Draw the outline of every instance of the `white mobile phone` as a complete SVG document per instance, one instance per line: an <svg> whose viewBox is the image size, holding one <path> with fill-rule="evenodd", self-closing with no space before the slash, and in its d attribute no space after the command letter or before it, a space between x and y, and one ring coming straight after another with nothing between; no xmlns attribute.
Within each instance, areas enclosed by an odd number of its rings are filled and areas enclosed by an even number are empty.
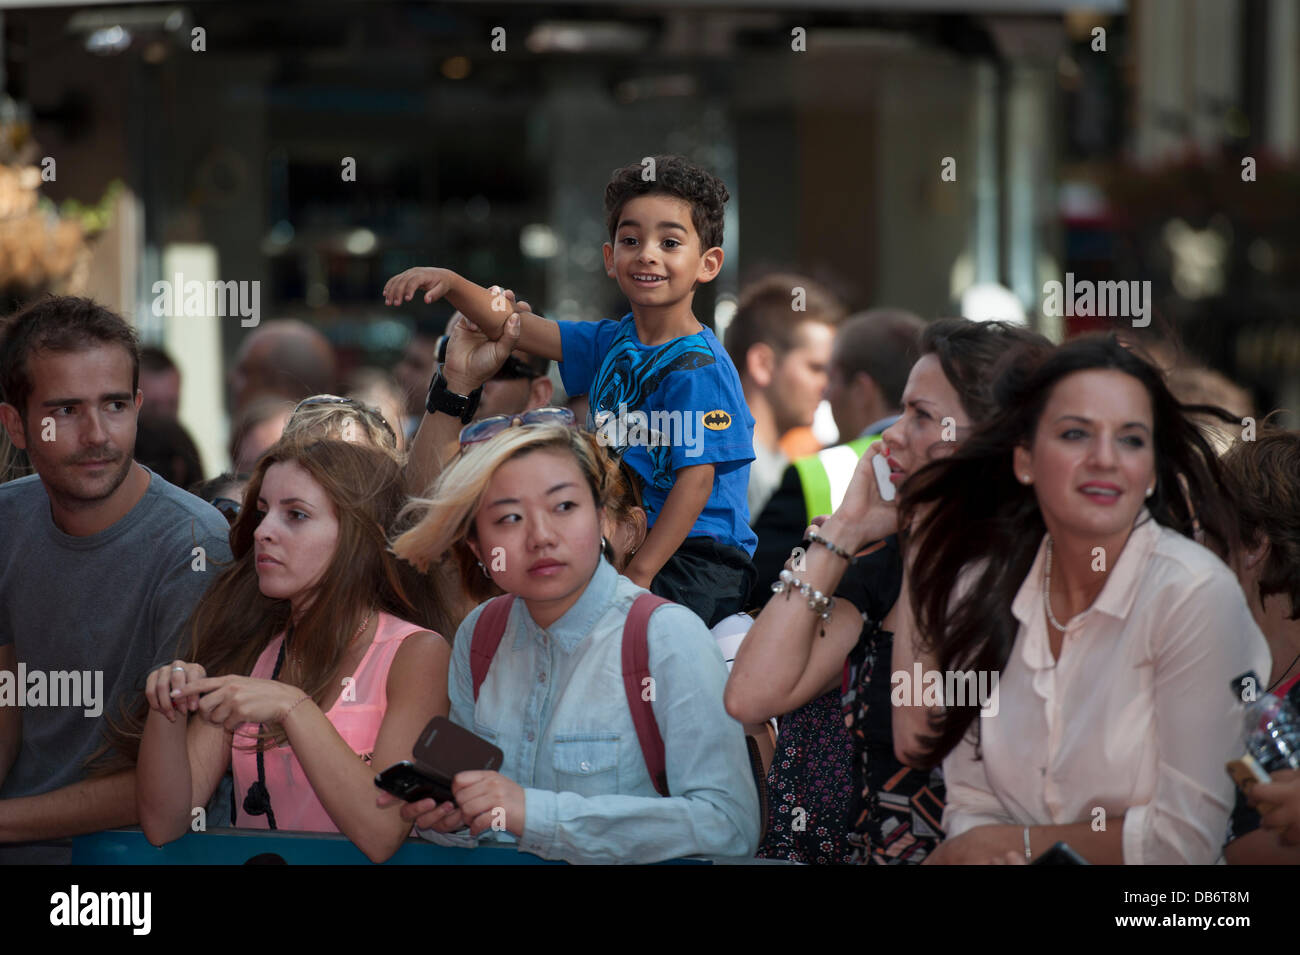
<svg viewBox="0 0 1300 955"><path fill-rule="evenodd" d="M873 457L873 466L880 494L885 501L891 501L895 499L896 489L890 478L891 470L885 456L881 454Z"/></svg>

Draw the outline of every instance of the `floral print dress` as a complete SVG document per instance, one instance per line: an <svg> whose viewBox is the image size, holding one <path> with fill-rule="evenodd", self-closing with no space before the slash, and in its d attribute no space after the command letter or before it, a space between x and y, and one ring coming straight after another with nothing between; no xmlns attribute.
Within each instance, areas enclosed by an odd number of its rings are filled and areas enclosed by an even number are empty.
<svg viewBox="0 0 1300 955"><path fill-rule="evenodd" d="M863 634L847 660L841 692L831 691L782 718L776 751L768 778L770 808L767 831L756 855L812 864L915 864L921 862L942 838L943 787L941 770L915 771L894 758L889 673L893 635L879 626L900 593L902 569L897 537L888 538L883 548L859 559L846 574L835 597L851 602L863 615Z"/></svg>

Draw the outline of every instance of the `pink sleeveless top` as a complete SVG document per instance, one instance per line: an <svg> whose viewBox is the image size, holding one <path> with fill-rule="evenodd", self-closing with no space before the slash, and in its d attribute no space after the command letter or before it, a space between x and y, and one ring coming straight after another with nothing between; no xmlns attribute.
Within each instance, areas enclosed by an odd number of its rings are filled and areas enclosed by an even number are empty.
<svg viewBox="0 0 1300 955"><path fill-rule="evenodd" d="M428 629L380 611L375 636L352 678L352 686L346 686L325 716L362 761L369 764L387 705L386 686L391 663L407 635ZM265 781L278 829L323 832L339 831L316 795L290 744L264 751ZM268 829L267 815L251 816L243 810L243 801L251 785L257 780L256 750L242 748L257 731L257 724L244 724L236 731L232 757L237 827ZM283 639L283 634L272 640L259 657L250 677L270 679Z"/></svg>

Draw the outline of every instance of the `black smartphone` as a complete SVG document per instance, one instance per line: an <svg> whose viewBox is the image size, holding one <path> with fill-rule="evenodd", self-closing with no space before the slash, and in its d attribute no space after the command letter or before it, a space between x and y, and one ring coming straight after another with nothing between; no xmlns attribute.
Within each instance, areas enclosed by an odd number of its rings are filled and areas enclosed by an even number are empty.
<svg viewBox="0 0 1300 955"><path fill-rule="evenodd" d="M375 785L384 790L408 802L413 802L432 797L438 802L454 801L451 790L445 785L423 773L410 760L393 765L375 776Z"/></svg>
<svg viewBox="0 0 1300 955"><path fill-rule="evenodd" d="M398 763L378 774L375 779L376 785L408 802L433 797L439 802L454 801L450 785L457 773L468 770L498 770L503 762L503 752L492 743L438 715L426 725L414 747L412 759Z"/></svg>
<svg viewBox="0 0 1300 955"><path fill-rule="evenodd" d="M1058 842L1029 864L1035 865L1091 865L1086 860L1064 842Z"/></svg>

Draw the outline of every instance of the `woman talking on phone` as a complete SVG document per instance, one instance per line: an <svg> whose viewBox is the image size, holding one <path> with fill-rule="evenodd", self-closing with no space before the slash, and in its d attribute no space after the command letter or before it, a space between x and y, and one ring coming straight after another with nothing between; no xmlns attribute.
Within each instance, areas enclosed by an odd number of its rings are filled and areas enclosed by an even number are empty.
<svg viewBox="0 0 1300 955"><path fill-rule="evenodd" d="M899 592L904 584L897 506L881 497L875 469L877 460L889 462L890 482L902 492L927 463L953 451L975 427L992 414L991 383L997 360L1017 349L1050 349L1046 338L1007 323L941 319L926 325L902 396L903 413L862 456L840 507L820 526L808 552L795 554L779 597L769 601L742 643L724 696L729 713L750 723L782 715L776 755L768 781L772 812L759 855L810 863L917 864L939 843L943 793L941 773L909 770L895 757L894 742L923 711L891 705L891 672L911 672L911 615ZM834 594L818 612L816 593ZM798 586L807 584L814 596L803 596Z"/></svg>
<svg viewBox="0 0 1300 955"><path fill-rule="evenodd" d="M234 562L203 597L192 616L193 654L149 674L145 694L149 706L137 764L137 804L144 833L157 846L181 837L190 828L192 807L205 805L228 767L233 767L236 826L344 833L373 861L387 860L410 833L410 823L375 805L374 766L386 766L409 755L411 742L431 717L447 712L445 683L449 648L443 638L416 621L435 617L428 586L387 551L387 532L403 501L400 465L386 452L342 441L283 439L260 459L245 494L248 502L230 532Z"/></svg>
<svg viewBox="0 0 1300 955"><path fill-rule="evenodd" d="M579 431L568 409L541 409L472 423L461 432L461 452L435 483L420 522L394 542L395 553L425 569L450 550L464 576L487 576L507 593L472 611L456 632L448 680L452 721L497 745L505 756L500 771L460 771L451 783L455 802L414 801L401 810L429 840L471 846L479 838L515 840L522 851L572 862L645 863L689 855L752 856L759 834L758 802L742 729L722 708L726 667L711 633L692 611L665 602L641 621L648 672L629 689L626 640L629 612L648 593L617 573L605 555L613 523L604 508L617 467L593 436ZM645 743L648 720L658 738L662 770L651 770L656 748ZM499 643L485 656L483 636L492 626Z"/></svg>
<svg viewBox="0 0 1300 955"><path fill-rule="evenodd" d="M1219 856L1234 792L1224 763L1240 755L1242 716L1229 682L1246 671L1269 673L1269 652L1232 570L1193 537L1201 535L1224 553L1236 553L1236 528L1215 454L1153 367L1109 337L1063 344L1044 360L1010 368L996 384L999 412L953 454L914 476L903 497L899 520L914 529L908 572L917 624L939 672L997 675L997 708L952 705L930 714L931 731L899 754L915 766L942 764L947 785L946 838L927 862L982 863L1036 858L1061 840L1093 864L1212 863Z"/></svg>

